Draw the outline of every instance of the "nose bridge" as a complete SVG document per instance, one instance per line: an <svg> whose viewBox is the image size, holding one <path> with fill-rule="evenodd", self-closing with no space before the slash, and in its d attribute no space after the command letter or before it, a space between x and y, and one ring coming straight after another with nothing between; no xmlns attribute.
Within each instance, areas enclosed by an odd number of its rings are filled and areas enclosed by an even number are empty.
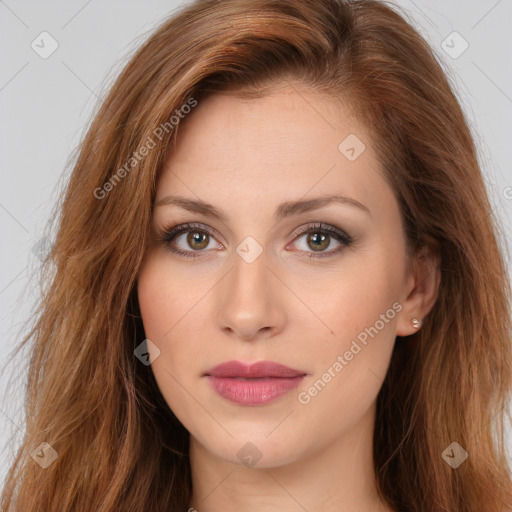
<svg viewBox="0 0 512 512"><path fill-rule="evenodd" d="M253 240L245 239L237 248L232 260L233 264L232 269L222 283L218 303L219 328L232 330L244 338L252 338L258 331L276 327L280 306L276 296L275 283L270 282L275 278L267 266L269 262L267 254L259 244Z"/></svg>
<svg viewBox="0 0 512 512"><path fill-rule="evenodd" d="M268 275L270 273L267 267L268 263L268 259L266 251L260 246L256 247L253 243L244 241L237 247L236 252L233 256L233 268L228 279L229 283L229 291L240 305L249 303L253 305L253 311L255 306L264 304L265 300L269 291L268 286Z"/></svg>

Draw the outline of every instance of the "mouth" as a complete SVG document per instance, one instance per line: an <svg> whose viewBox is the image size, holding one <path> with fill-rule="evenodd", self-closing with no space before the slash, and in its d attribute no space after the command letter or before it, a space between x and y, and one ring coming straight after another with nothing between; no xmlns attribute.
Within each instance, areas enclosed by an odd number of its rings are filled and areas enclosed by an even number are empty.
<svg viewBox="0 0 512 512"><path fill-rule="evenodd" d="M212 387L221 397L239 405L252 406L263 405L288 393L299 385L307 373L303 371L293 369L286 366L268 361L262 361L249 365L236 361L229 361L214 367L204 374Z"/></svg>

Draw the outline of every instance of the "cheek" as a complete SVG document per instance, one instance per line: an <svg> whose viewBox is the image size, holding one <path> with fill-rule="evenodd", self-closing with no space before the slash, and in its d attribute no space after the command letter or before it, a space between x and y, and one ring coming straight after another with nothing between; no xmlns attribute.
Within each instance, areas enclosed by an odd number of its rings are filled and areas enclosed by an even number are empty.
<svg viewBox="0 0 512 512"><path fill-rule="evenodd" d="M321 343L308 348L311 359L314 363L314 371L298 392L297 400L302 410L302 417L312 433L318 427L315 417L330 417L329 426L337 425L334 431L338 433L355 425L368 410L376 399L384 381L390 361L394 345L396 316L399 305L382 307L375 303L360 309L348 307L333 320L332 326L336 333ZM326 437L333 432L325 432Z"/></svg>
<svg viewBox="0 0 512 512"><path fill-rule="evenodd" d="M394 323L397 312L393 309L386 314L399 297L399 288L397 276L401 275L400 263L395 255L395 265L379 248L349 255L338 268L329 275L325 275L313 280L309 279L302 283L298 283L296 288L301 290L304 295L304 299L324 322L328 336L343 340L352 339L381 319L381 315L385 316L378 325L379 330L389 330L390 323ZM312 285L311 281L317 283Z"/></svg>
<svg viewBox="0 0 512 512"><path fill-rule="evenodd" d="M187 325L187 317L193 310L188 297L182 290L182 286L170 270L168 265L163 265L159 262L158 257L152 257L146 263L139 273L137 284L138 297L142 320L146 337L158 347L159 353L158 357L154 359L151 365L154 374L158 381L166 377L167 372L179 378L177 371L186 371L182 359L185 360L185 352L189 352L193 348L190 343L191 335Z"/></svg>
<svg viewBox="0 0 512 512"><path fill-rule="evenodd" d="M139 273L137 281L138 298L146 336L150 339L154 338L156 344L165 346L170 339L175 339L177 333L186 325L187 338L191 337L190 329L194 330L194 323L190 321L191 316L197 315L199 310L196 306L205 292L198 284L192 282L174 266L169 263L167 256L156 251L147 261Z"/></svg>
<svg viewBox="0 0 512 512"><path fill-rule="evenodd" d="M172 326L173 310L174 312L177 303L174 296L175 292L175 288L169 286L164 272L159 270L159 266L150 260L143 268L139 274L137 282L138 299L146 337L150 339L161 348L164 335Z"/></svg>
<svg viewBox="0 0 512 512"><path fill-rule="evenodd" d="M178 380L181 376L188 380L207 368L199 368L198 362L204 360L205 345L209 338L206 331L211 325L212 305L208 296L213 282L198 272L184 271L182 266L173 263L165 252L156 250L152 253L139 272L137 283L138 300L146 337L156 344L160 351L160 355L151 366L155 375L164 368L171 372Z"/></svg>
<svg viewBox="0 0 512 512"><path fill-rule="evenodd" d="M194 335L189 331L193 322L187 323L188 318L194 313L193 306L196 302L183 294L179 277L169 270L169 265L162 265L157 256L149 259L140 272L137 281L138 300L146 337L158 347L159 355L151 362L151 369L161 393L166 402L186 428L191 428L186 418L195 417L202 417L194 401L189 399L189 394L183 392L184 385L189 393L195 394L192 377L200 374L200 370L195 363L200 355L200 348L193 344Z"/></svg>
<svg viewBox="0 0 512 512"><path fill-rule="evenodd" d="M309 294L314 301L317 314L327 327L325 336L317 342L310 337L308 346L303 347L313 356L315 372L305 387L302 403L316 402L317 406L337 404L340 408L349 407L364 410L375 398L385 377L390 360L396 336L396 319L403 306L397 300L399 295L396 276L400 269L398 263L392 267L390 259L375 251L365 260L361 259L356 263L347 266L347 272L338 273L335 279L324 281L324 301L320 300L319 289Z"/></svg>

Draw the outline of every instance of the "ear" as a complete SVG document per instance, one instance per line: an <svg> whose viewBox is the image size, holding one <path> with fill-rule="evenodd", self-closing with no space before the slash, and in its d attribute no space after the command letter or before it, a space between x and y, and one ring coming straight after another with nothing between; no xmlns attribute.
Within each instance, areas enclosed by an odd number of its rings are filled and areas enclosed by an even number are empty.
<svg viewBox="0 0 512 512"><path fill-rule="evenodd" d="M438 296L439 288L441 277L439 248L434 242L423 246L419 249L413 259L412 266L408 269L401 302L402 308L397 318L396 331L397 336L407 336L415 333L419 330L412 325L412 318L423 320L432 308Z"/></svg>

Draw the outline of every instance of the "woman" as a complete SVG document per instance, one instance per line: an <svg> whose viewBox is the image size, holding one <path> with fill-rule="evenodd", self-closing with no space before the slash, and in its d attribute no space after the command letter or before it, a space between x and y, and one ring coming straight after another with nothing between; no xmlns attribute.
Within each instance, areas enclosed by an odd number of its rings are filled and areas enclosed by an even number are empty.
<svg viewBox="0 0 512 512"><path fill-rule="evenodd" d="M197 511L239 510L456 511L506 511L512 506L512 486L503 442L504 411L511 385L510 288L492 213L468 126L447 79L428 45L400 15L381 2L370 0L204 0L193 3L164 23L136 53L112 88L83 141L61 208L57 239L47 263L48 284L37 324L24 343L34 343L29 373L26 435L4 488L2 510Z"/></svg>

